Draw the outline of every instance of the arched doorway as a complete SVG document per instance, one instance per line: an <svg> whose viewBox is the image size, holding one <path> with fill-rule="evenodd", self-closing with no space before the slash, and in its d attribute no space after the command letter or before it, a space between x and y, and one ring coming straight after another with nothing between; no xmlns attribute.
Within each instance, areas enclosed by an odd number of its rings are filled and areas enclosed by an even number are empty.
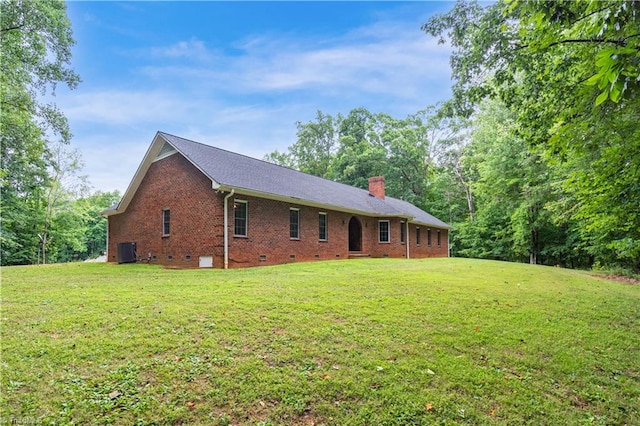
<svg viewBox="0 0 640 426"><path fill-rule="evenodd" d="M361 223L357 217L352 216L349 222L349 252L358 252L362 250L362 228Z"/></svg>

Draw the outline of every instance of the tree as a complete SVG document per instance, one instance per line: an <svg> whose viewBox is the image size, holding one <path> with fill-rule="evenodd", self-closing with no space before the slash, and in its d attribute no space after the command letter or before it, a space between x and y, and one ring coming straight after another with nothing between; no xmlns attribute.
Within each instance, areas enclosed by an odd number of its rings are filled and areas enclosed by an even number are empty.
<svg viewBox="0 0 640 426"><path fill-rule="evenodd" d="M465 115L472 114L479 102L486 97L498 98L515 114L518 136L552 168L557 196L571 213L571 219L579 223L580 247L586 248L597 262L640 270L640 218L636 208L640 203L640 191L637 185L640 162L638 155L638 135L632 122L640 106L640 2L563 1L555 2L502 1L483 7L474 2L459 1L450 12L431 18L422 28L429 34L450 42L454 50L451 59L454 82L454 98L449 105L451 111Z"/></svg>
<svg viewBox="0 0 640 426"><path fill-rule="evenodd" d="M459 1L449 13L434 16L422 26L423 31L438 38L440 43L450 42L454 50L450 59L454 78L454 102L457 110L467 115L471 113L475 104L485 96L499 93L503 96L516 90L518 85L527 84L526 90L517 93L516 100L552 91L561 91L566 97L578 99L589 96L599 104L607 99L617 102L625 97L630 98L639 90L640 64L640 4L636 1L631 2L575 1L537 2L516 0L500 1L483 8L474 1ZM556 104L563 103L549 97L543 100Z"/></svg>
<svg viewBox="0 0 640 426"><path fill-rule="evenodd" d="M565 243L571 223L570 218L557 216L557 211L549 207L562 195L553 190L553 169L543 161L539 153L518 136L516 115L498 101L484 101L474 116L470 143L465 146L454 167L461 167L473 195L477 208L475 216L455 224L454 242L456 253L467 256L550 264L565 264L569 254Z"/></svg>
<svg viewBox="0 0 640 426"><path fill-rule="evenodd" d="M295 159L295 168L303 172L319 176L326 176L339 144L337 129L342 121L342 117L339 113L335 118L330 115L317 111L316 120L303 124L300 122L296 122L297 132L297 142L289 148L290 157Z"/></svg>
<svg viewBox="0 0 640 426"><path fill-rule="evenodd" d="M364 189L368 189L368 178L384 174L385 165L387 160L387 152L381 140L381 132L384 125L375 114L370 112L364 108L358 108L350 111L348 115L339 120L336 126L336 132L339 138L339 143L333 160L326 175L327 178Z"/></svg>
<svg viewBox="0 0 640 426"><path fill-rule="evenodd" d="M58 262L65 262L89 259L98 257L106 251L107 224L106 218L99 213L106 209L122 197L117 190L113 192L99 192L78 198L64 198L58 207L51 221L49 247L49 259Z"/></svg>
<svg viewBox="0 0 640 426"><path fill-rule="evenodd" d="M118 190L110 192L97 192L87 197L77 200L75 204L83 214L85 218L84 223L87 229L84 233L86 252L86 258L94 258L106 252L107 230L107 218L101 215L100 213L110 207L121 199L121 195Z"/></svg>
<svg viewBox="0 0 640 426"><path fill-rule="evenodd" d="M402 120L383 113L375 114L363 108L354 109L345 116L338 114L335 118L319 111L314 122L298 123L298 140L284 153L275 151L265 157L268 161L365 189L368 189L368 178L379 175L386 176L386 194L403 199L425 208L433 201L439 199L430 188L430 181L445 153L460 140L459 134L466 124L465 120L450 118L440 114L437 105L418 112Z"/></svg>
<svg viewBox="0 0 640 426"><path fill-rule="evenodd" d="M58 143L50 148L51 158L51 164L49 172L49 182L45 189L45 210L43 219L38 234L40 245L41 263L47 264L47 246L49 238L50 230L54 218L60 220L56 216L60 215L59 209L61 204L65 201L76 198L79 195L85 193L88 189L85 176L78 175L83 165L79 152L74 149L67 149L62 143ZM71 220L68 227L75 229Z"/></svg>
<svg viewBox="0 0 640 426"><path fill-rule="evenodd" d="M38 243L38 224L45 212L44 201L46 188L50 181L48 169L54 162L48 147L49 142L52 138L67 144L71 136L66 119L53 103L45 103L41 100L49 88L54 93L58 83L63 83L73 90L80 80L70 67L71 48L74 43L65 5L62 1L47 0L42 1L7 0L0 2L0 124L0 196L2 200L1 214L2 264L31 263L36 260Z"/></svg>

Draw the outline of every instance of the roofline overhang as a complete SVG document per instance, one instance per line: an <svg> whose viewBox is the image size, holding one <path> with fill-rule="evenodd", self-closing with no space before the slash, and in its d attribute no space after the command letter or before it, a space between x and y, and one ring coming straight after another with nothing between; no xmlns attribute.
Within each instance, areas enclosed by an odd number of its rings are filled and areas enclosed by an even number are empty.
<svg viewBox="0 0 640 426"><path fill-rule="evenodd" d="M242 195L266 199L322 209L324 209L363 216L381 218L399 218L407 220L408 222L442 229L450 229L439 225L415 221L415 216L401 213L379 213L346 208L342 206L316 202L302 199L294 197L290 197L243 188L235 187L224 185L220 185L217 191L226 192L235 191L235 195Z"/></svg>
<svg viewBox="0 0 640 426"><path fill-rule="evenodd" d="M218 190L220 191L227 192L234 190L236 195L243 195L283 202L311 207L343 212L374 217L398 217L398 215L390 215L378 214L370 212L346 208L341 206L311 201L312 200L306 200L295 197L289 197L276 194L259 191L243 188L221 185Z"/></svg>
<svg viewBox="0 0 640 426"><path fill-rule="evenodd" d="M437 224L423 222L417 221L409 221L409 223L422 226L440 229L444 229L449 230L451 229L451 226L445 226Z"/></svg>
<svg viewBox="0 0 640 426"><path fill-rule="evenodd" d="M101 215L106 217L115 215L121 213L121 211L118 211L116 207L116 209L109 208L98 213Z"/></svg>

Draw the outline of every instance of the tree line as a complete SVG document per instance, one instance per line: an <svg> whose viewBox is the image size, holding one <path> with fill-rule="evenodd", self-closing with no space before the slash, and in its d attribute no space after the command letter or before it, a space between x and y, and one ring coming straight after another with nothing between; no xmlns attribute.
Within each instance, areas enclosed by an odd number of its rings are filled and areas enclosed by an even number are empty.
<svg viewBox="0 0 640 426"><path fill-rule="evenodd" d="M457 2L450 12L433 17L421 27L426 34L452 46L453 97L446 102L401 119L356 108L344 116L318 113L315 120L297 124L297 141L284 152L274 151L266 160L366 189L367 176L386 175L388 194L412 202L453 225L452 250L453 255L557 265L576 268L597 267L632 273L640 273L640 115L640 2L561 1L557 2L501 1L485 6L466 0Z"/></svg>
<svg viewBox="0 0 640 426"><path fill-rule="evenodd" d="M370 176L385 175L388 194L419 206L453 225L451 239L453 255L576 267L597 267L640 273L640 97L640 2L574 1L540 2L506 0L484 5L465 0L456 2L449 12L431 17L422 27L425 35L452 46L452 99L402 118L360 108L334 116L318 111L315 120L297 124L297 140L284 152L273 151L266 160L366 189ZM67 261L96 256L105 249L106 221L97 213L119 199L120 193L91 193L81 171L81 155L69 147L71 135L65 115L43 95L62 84L73 90L81 80L70 66L73 37L63 0L34 1L8 0L0 1L0 227L1 265Z"/></svg>
<svg viewBox="0 0 640 426"><path fill-rule="evenodd" d="M64 262L95 257L105 251L106 233L106 220L97 213L119 199L120 195L116 192L105 193L89 191L86 178L81 175L82 163L80 153L70 148L69 143L72 136L65 116L53 103L44 101L46 92L55 93L56 84L64 84L73 90L81 80L70 67L71 49L74 43L65 5L62 1L37 1L3 0L0 4L0 223L0 265Z"/></svg>

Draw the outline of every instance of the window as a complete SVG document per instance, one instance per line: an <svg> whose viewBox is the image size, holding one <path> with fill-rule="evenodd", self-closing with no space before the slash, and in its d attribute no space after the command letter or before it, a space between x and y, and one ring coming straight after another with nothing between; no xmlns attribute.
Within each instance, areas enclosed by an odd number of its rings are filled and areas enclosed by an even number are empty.
<svg viewBox="0 0 640 426"><path fill-rule="evenodd" d="M416 244L419 245L421 244L421 230L420 228L416 228Z"/></svg>
<svg viewBox="0 0 640 426"><path fill-rule="evenodd" d="M387 220L385 221L379 221L379 242L382 243L387 243L390 241L389 238L389 221Z"/></svg>
<svg viewBox="0 0 640 426"><path fill-rule="evenodd" d="M328 240L327 239L327 213L319 213L319 240L324 241Z"/></svg>
<svg viewBox="0 0 640 426"><path fill-rule="evenodd" d="M402 221L400 223L400 241L401 243L405 243L406 241L406 230L405 223L406 222Z"/></svg>
<svg viewBox="0 0 640 426"><path fill-rule="evenodd" d="M437 232L437 244L439 248L441 245L441 234L439 229Z"/></svg>
<svg viewBox="0 0 640 426"><path fill-rule="evenodd" d="M170 210L168 209L163 209L163 215L162 213L163 221L163 226L162 228L163 234L161 235L165 236L169 236L170 234Z"/></svg>
<svg viewBox="0 0 640 426"><path fill-rule="evenodd" d="M431 246L431 230L429 229L427 229L427 245L430 246Z"/></svg>
<svg viewBox="0 0 640 426"><path fill-rule="evenodd" d="M295 209L293 208L291 209L290 210L290 238L293 239L299 239L299 209Z"/></svg>
<svg viewBox="0 0 640 426"><path fill-rule="evenodd" d="M234 236L247 236L247 216L248 210L246 201L235 200L234 205Z"/></svg>

